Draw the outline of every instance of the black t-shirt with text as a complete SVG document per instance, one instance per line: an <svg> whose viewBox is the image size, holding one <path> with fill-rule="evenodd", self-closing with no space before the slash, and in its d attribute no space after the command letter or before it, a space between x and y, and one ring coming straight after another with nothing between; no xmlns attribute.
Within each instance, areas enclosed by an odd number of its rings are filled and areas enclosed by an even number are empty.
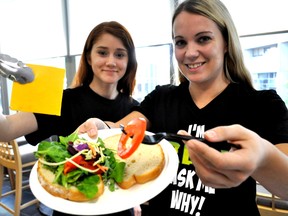
<svg viewBox="0 0 288 216"><path fill-rule="evenodd" d="M259 91L237 84L229 84L226 89L207 105L203 108L199 109L195 104L192 99L188 89L188 83L184 83L177 86L170 85L162 86L157 86L155 90L148 95L140 105L134 109L141 112L148 118L151 123L151 132L171 132L176 133L181 129L185 130L197 137L203 137L204 131L219 126L235 124L239 124L254 131L264 138L274 144L281 143L288 143L288 114L285 104L275 91L271 90ZM188 151L183 143L173 143L180 161L178 172L169 186L160 194L148 202L151 210L150 215L180 216L183 215L206 216L259 215L255 200L256 196L256 182L251 177L237 187L226 189L216 189L203 185L196 173L193 165L193 161L190 161Z"/></svg>

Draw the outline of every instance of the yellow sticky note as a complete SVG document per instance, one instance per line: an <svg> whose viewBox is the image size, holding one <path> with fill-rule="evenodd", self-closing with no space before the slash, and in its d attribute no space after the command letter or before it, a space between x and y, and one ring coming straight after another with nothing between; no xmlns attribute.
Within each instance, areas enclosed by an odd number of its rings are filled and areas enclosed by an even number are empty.
<svg viewBox="0 0 288 216"><path fill-rule="evenodd" d="M38 113L56 115L60 116L61 112L62 97L63 93L63 88L65 73L64 69L46 66L39 65L27 64L33 71L34 75L34 80L30 83L24 84L20 84L16 82L13 82L12 92L10 105L10 109L17 111L21 111Z"/></svg>

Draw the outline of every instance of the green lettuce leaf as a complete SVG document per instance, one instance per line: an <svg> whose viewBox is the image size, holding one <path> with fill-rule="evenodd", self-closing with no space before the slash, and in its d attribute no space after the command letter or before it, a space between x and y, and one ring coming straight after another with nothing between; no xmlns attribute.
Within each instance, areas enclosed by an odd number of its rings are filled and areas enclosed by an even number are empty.
<svg viewBox="0 0 288 216"><path fill-rule="evenodd" d="M97 175L92 175L88 177L87 177L76 186L79 191L83 193L86 197L90 199L94 198L98 191L98 189L97 185L100 181L100 177Z"/></svg>
<svg viewBox="0 0 288 216"><path fill-rule="evenodd" d="M77 169L68 173L65 176L63 172L64 168L64 164L57 166L51 166L45 165L46 168L52 171L55 175L54 183L57 183L67 188L74 186L78 188L87 198L93 198L98 191L97 185L100 180L99 176L80 169ZM48 162L56 163L64 161L72 156L67 149L69 142L73 142L79 138L77 133L73 133L66 137L59 136L59 142L55 142L43 141L39 143L37 152L34 153L37 158L44 158ZM99 141L101 147L105 149L103 153L106 155L104 162L100 164L109 168L103 175L102 173L102 177L104 184L108 187L110 191L116 191L116 183L122 182L124 177L125 162L120 162L116 160L114 155L115 153L110 150L105 148L105 144L101 138L98 138L98 143Z"/></svg>

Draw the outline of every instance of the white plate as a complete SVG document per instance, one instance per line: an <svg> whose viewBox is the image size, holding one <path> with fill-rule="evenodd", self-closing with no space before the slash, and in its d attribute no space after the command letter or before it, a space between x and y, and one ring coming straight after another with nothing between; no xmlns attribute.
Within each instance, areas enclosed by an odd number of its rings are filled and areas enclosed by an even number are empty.
<svg viewBox="0 0 288 216"><path fill-rule="evenodd" d="M138 184L126 190L120 188L113 192L109 191L109 189L105 187L104 192L97 200L88 202L75 202L56 197L47 192L40 184L37 177L37 162L34 166L30 175L30 185L32 192L38 200L47 206L55 210L69 214L84 215L98 215L114 213L131 208L147 201L154 197L166 188L171 182L177 172L179 162L177 153L171 144L167 140L162 140L160 143L164 152L165 158L165 165L163 170L157 178L144 184ZM110 129L108 130L99 130L99 136L103 139L110 136L121 133L121 129Z"/></svg>

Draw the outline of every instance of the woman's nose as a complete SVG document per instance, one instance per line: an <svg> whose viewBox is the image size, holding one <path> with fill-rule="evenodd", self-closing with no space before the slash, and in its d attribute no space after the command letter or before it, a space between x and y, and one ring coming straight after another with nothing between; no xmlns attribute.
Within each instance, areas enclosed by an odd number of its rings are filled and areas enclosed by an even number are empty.
<svg viewBox="0 0 288 216"><path fill-rule="evenodd" d="M110 56L107 61L106 64L107 66L114 67L116 66L116 64L115 60L113 56Z"/></svg>
<svg viewBox="0 0 288 216"><path fill-rule="evenodd" d="M185 54L186 57L191 58L197 58L199 55L199 51L197 47L198 46L196 46L193 44L188 44L187 47Z"/></svg>

